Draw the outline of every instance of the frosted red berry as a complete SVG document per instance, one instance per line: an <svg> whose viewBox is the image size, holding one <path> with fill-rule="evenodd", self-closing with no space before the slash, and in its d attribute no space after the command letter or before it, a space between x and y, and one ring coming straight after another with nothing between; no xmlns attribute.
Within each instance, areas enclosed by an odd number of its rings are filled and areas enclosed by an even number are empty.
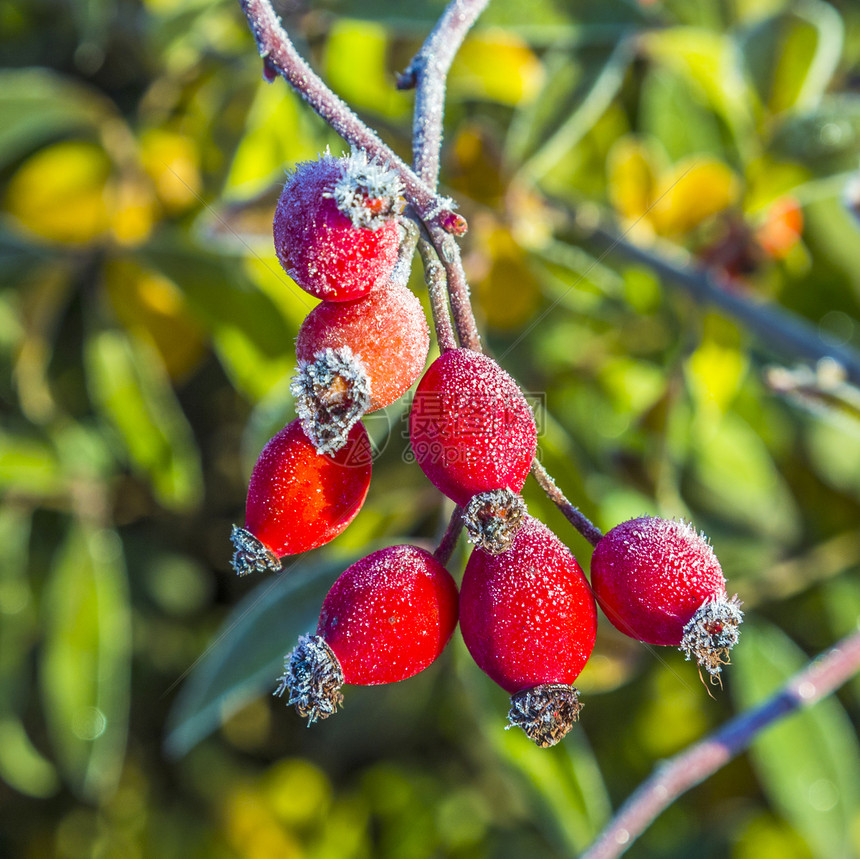
<svg viewBox="0 0 860 859"><path fill-rule="evenodd" d="M593 650L596 634L596 608L590 588L574 556L545 525L528 516L507 551L496 556L475 548L467 565L461 587L460 606L460 626L466 645L479 668L513 696L509 720L523 728L539 746L555 745L570 729L581 707L573 685Z"/></svg>
<svg viewBox="0 0 860 859"><path fill-rule="evenodd" d="M300 163L285 184L276 209L273 226L275 250L285 270L304 289L318 298L329 300L350 300L366 294L374 287L384 285L389 279L397 261L399 238L396 216L399 209L401 186L396 174L384 167L369 161L362 151L342 158L323 155L317 161Z"/></svg>
<svg viewBox="0 0 860 859"><path fill-rule="evenodd" d="M277 695L289 691L288 702L312 722L333 714L342 700L341 684L376 685L404 680L427 668L442 652L457 622L458 600L456 585L445 567L429 553L414 546L400 545L379 550L354 563L335 582L324 601L315 635L303 637L298 646L285 660L285 672L279 680Z"/></svg>
<svg viewBox="0 0 860 859"><path fill-rule="evenodd" d="M429 367L418 386L410 413L410 437L413 452L421 468L434 485L459 504L466 504L474 494L500 489L520 490L525 482L536 448L537 433L532 411L513 379L491 357L466 349L456 349L444 353Z"/></svg>
<svg viewBox="0 0 860 859"><path fill-rule="evenodd" d="M360 422L351 429L347 445L333 455L319 454L305 434L297 419L286 426L267 443L254 466L247 494L245 528L234 527L232 537L235 549L233 565L238 574L281 568L279 557L306 551L327 543L343 531L358 513L366 497L371 476L371 447L365 428Z"/></svg>
<svg viewBox="0 0 860 859"><path fill-rule="evenodd" d="M340 350L348 349L359 363L369 382L369 401L366 410L373 411L388 405L402 395L416 380L425 366L430 340L426 318L419 300L405 285L387 283L364 297L352 301L320 303L304 320L298 334L296 348L300 366L312 363L325 349Z"/></svg>
<svg viewBox="0 0 860 859"><path fill-rule="evenodd" d="M607 533L597 544L591 563L591 581L598 603L613 625L623 633L649 644L678 646L690 657L694 658L713 676L717 676L728 659L728 651L737 639L737 628L742 616L737 599L727 597L725 578L710 543L688 523L653 517L641 517L621 523Z"/></svg>

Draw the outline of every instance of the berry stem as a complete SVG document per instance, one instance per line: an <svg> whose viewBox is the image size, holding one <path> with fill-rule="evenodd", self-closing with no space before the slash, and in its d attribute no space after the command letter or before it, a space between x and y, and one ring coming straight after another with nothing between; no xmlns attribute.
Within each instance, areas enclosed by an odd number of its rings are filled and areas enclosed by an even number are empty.
<svg viewBox="0 0 860 859"><path fill-rule="evenodd" d="M594 546L603 538L603 532L596 526L576 507L569 501L540 462L536 458L532 464L532 472L536 480L546 494L556 505L563 514L579 533Z"/></svg>
<svg viewBox="0 0 860 859"><path fill-rule="evenodd" d="M837 689L860 669L860 630L844 638L828 652L816 659L787 682L784 687L761 705L732 719L709 737L669 760L661 763L655 773L640 785L580 859L614 859L625 852L658 815L686 791L703 781L748 746L764 728L797 710L811 706Z"/></svg>
<svg viewBox="0 0 860 859"><path fill-rule="evenodd" d="M428 239L421 237L418 243L419 252L421 256L430 300L435 332L440 353L452 350L457 347L449 310L446 272L440 261L435 249Z"/></svg>
<svg viewBox="0 0 860 859"><path fill-rule="evenodd" d="M433 245L445 270L455 328L461 346L478 352L482 351L481 341L476 322L471 306L469 289L462 263L459 246L453 236L436 224L427 223L428 231Z"/></svg>
<svg viewBox="0 0 860 859"><path fill-rule="evenodd" d="M339 134L349 143L398 173L404 186L404 195L420 214L423 220L457 223L452 217L452 201L442 198L401 159L337 96L332 92L299 54L280 22L269 0L238 0L253 32L268 73L276 72L291 84L308 104Z"/></svg>
<svg viewBox="0 0 860 859"><path fill-rule="evenodd" d="M460 506L456 506L450 518L445 531L434 553L434 557L443 565L447 565L455 548L464 526L464 509Z"/></svg>
<svg viewBox="0 0 860 859"><path fill-rule="evenodd" d="M397 81L398 89L416 88L416 94L413 121L413 164L415 172L431 187L437 186L442 141L446 78L452 62L468 31L490 0L452 0L419 51Z"/></svg>

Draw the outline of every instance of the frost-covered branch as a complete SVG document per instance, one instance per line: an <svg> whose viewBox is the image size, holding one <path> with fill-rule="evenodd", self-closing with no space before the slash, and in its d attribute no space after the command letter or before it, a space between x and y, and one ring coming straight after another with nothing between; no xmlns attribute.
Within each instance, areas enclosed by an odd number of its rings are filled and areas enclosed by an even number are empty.
<svg viewBox="0 0 860 859"><path fill-rule="evenodd" d="M354 147L364 150L381 163L386 163L399 174L405 189L404 195L424 221L442 223L442 229L465 230L465 222L451 211L452 201L438 196L430 185L421 179L342 100L332 92L299 54L277 17L269 0L240 0L241 6L249 22L267 71L279 74L286 79L315 111L339 134Z"/></svg>
<svg viewBox="0 0 860 859"><path fill-rule="evenodd" d="M416 95L413 122L413 165L416 173L431 187L436 187L438 179L447 75L454 58L468 31L490 0L452 0L422 47L398 80L398 89L416 88Z"/></svg>
<svg viewBox="0 0 860 859"><path fill-rule="evenodd" d="M702 782L748 746L758 733L771 724L797 710L811 706L841 686L860 669L860 630L848 636L789 680L784 687L760 706L733 719L717 732L661 765L630 797L609 824L580 859L613 859L623 854L659 814L689 789Z"/></svg>

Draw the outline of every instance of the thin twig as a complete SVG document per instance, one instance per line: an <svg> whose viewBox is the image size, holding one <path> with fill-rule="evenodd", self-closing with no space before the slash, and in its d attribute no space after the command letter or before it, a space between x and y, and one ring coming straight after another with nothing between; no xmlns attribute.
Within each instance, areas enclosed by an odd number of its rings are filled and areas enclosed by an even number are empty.
<svg viewBox="0 0 860 859"><path fill-rule="evenodd" d="M425 280L428 290L437 342L440 352L445 352L457 348L449 311L446 273L433 246L428 239L421 237L418 243L419 252L421 256L424 269Z"/></svg>
<svg viewBox="0 0 860 859"><path fill-rule="evenodd" d="M710 776L746 747L765 727L799 709L811 706L838 688L860 669L860 630L846 637L827 653L819 657L788 681L783 688L760 706L733 719L712 735L661 765L631 796L609 824L580 859L613 859L623 854L658 815L684 793Z"/></svg>
<svg viewBox="0 0 860 859"><path fill-rule="evenodd" d="M445 270L454 323L460 345L474 351L481 351L481 341L470 301L469 288L463 268L459 247L455 239L441 227L429 223L428 229L433 245Z"/></svg>
<svg viewBox="0 0 860 859"><path fill-rule="evenodd" d="M536 480L546 494L555 504L577 531L594 546L603 538L603 532L596 526L576 507L570 502L558 487L553 479L539 461L535 459L532 463L531 469Z"/></svg>
<svg viewBox="0 0 860 859"><path fill-rule="evenodd" d="M610 252L645 265L657 274L660 278L685 290L700 302L713 305L741 322L746 328L772 347L795 359L802 357L816 362L827 357L844 367L846 378L855 385L860 385L860 354L851 347L829 342L821 337L813 326L798 316L770 302L759 303L737 291L733 291L708 272L671 260L667 253L641 247L632 243L611 228L600 225L584 228L586 238L605 248Z"/></svg>
<svg viewBox="0 0 860 859"><path fill-rule="evenodd" d="M443 130L444 107L447 75L454 58L468 31L490 0L452 0L419 51L398 80L398 89L417 88L413 118L413 164L415 172L431 187L437 186Z"/></svg>
<svg viewBox="0 0 860 859"><path fill-rule="evenodd" d="M446 565L452 555L464 526L463 509L461 506L457 506L453 512L444 533L434 554L434 556L441 564Z"/></svg>
<svg viewBox="0 0 860 859"><path fill-rule="evenodd" d="M330 90L299 54L277 17L269 0L238 0L249 22L267 70L276 72L285 78L318 114L351 145L363 150L398 173L404 186L404 195L425 221L441 223L446 228L465 231L465 221L453 213L451 200L438 196L432 188L418 176L338 97Z"/></svg>

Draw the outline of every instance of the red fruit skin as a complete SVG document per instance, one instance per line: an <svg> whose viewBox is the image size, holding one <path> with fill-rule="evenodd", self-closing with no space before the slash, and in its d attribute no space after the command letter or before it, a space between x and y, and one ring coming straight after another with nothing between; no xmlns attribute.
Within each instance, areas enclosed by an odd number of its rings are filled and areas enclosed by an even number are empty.
<svg viewBox="0 0 860 859"><path fill-rule="evenodd" d="M537 434L533 414L515 381L488 356L466 349L456 349L444 353L430 366L418 386L410 413L410 435L413 453L425 474L438 489L463 506L477 493L504 488L519 492L526 480L536 448Z"/></svg>
<svg viewBox="0 0 860 859"><path fill-rule="evenodd" d="M719 563L708 542L687 523L652 517L642 517L621 523L607 533L598 543L591 561L591 583L599 605L616 628L627 635L648 644L677 646L681 643L684 627L704 602L714 597L726 597L726 583Z"/></svg>
<svg viewBox="0 0 860 859"><path fill-rule="evenodd" d="M389 279L397 260L399 238L396 220L388 220L377 230L354 226L348 217L340 211L330 194L340 175L339 159L329 158L301 164L286 183L277 205L273 225L275 251L282 265L291 278L311 295L330 301L352 300L366 294L374 287L384 285Z"/></svg>
<svg viewBox="0 0 860 859"><path fill-rule="evenodd" d="M347 684L372 685L395 682L408 678L427 668L442 652L457 623L458 595L456 586L449 572L429 553L414 546L402 545L379 550L353 564L336 581L324 601L317 630L338 658Z"/></svg>
<svg viewBox="0 0 860 859"><path fill-rule="evenodd" d="M370 483L372 454L366 430L359 421L350 431L347 444L333 456L318 454L296 419L286 426L265 445L252 472L247 495L245 528L277 556L300 553L325 544L341 533L356 516L366 497Z"/></svg>
<svg viewBox="0 0 860 859"><path fill-rule="evenodd" d="M460 625L465 643L478 666L501 687L512 694L543 684L573 684L590 656L595 642L597 623L595 602L586 579L574 556L544 524L528 516L525 523L517 532L512 547L501 555L493 556L479 549L473 551L465 571L460 593Z"/></svg>
<svg viewBox="0 0 860 859"><path fill-rule="evenodd" d="M368 411L375 411L395 401L413 384L424 368L429 348L430 337L425 314L418 298L405 286L390 282L361 298L351 301L323 302L311 311L302 324L297 337L297 356L300 361L311 362L320 350L348 346L361 361L369 377L371 388L371 402Z"/></svg>

